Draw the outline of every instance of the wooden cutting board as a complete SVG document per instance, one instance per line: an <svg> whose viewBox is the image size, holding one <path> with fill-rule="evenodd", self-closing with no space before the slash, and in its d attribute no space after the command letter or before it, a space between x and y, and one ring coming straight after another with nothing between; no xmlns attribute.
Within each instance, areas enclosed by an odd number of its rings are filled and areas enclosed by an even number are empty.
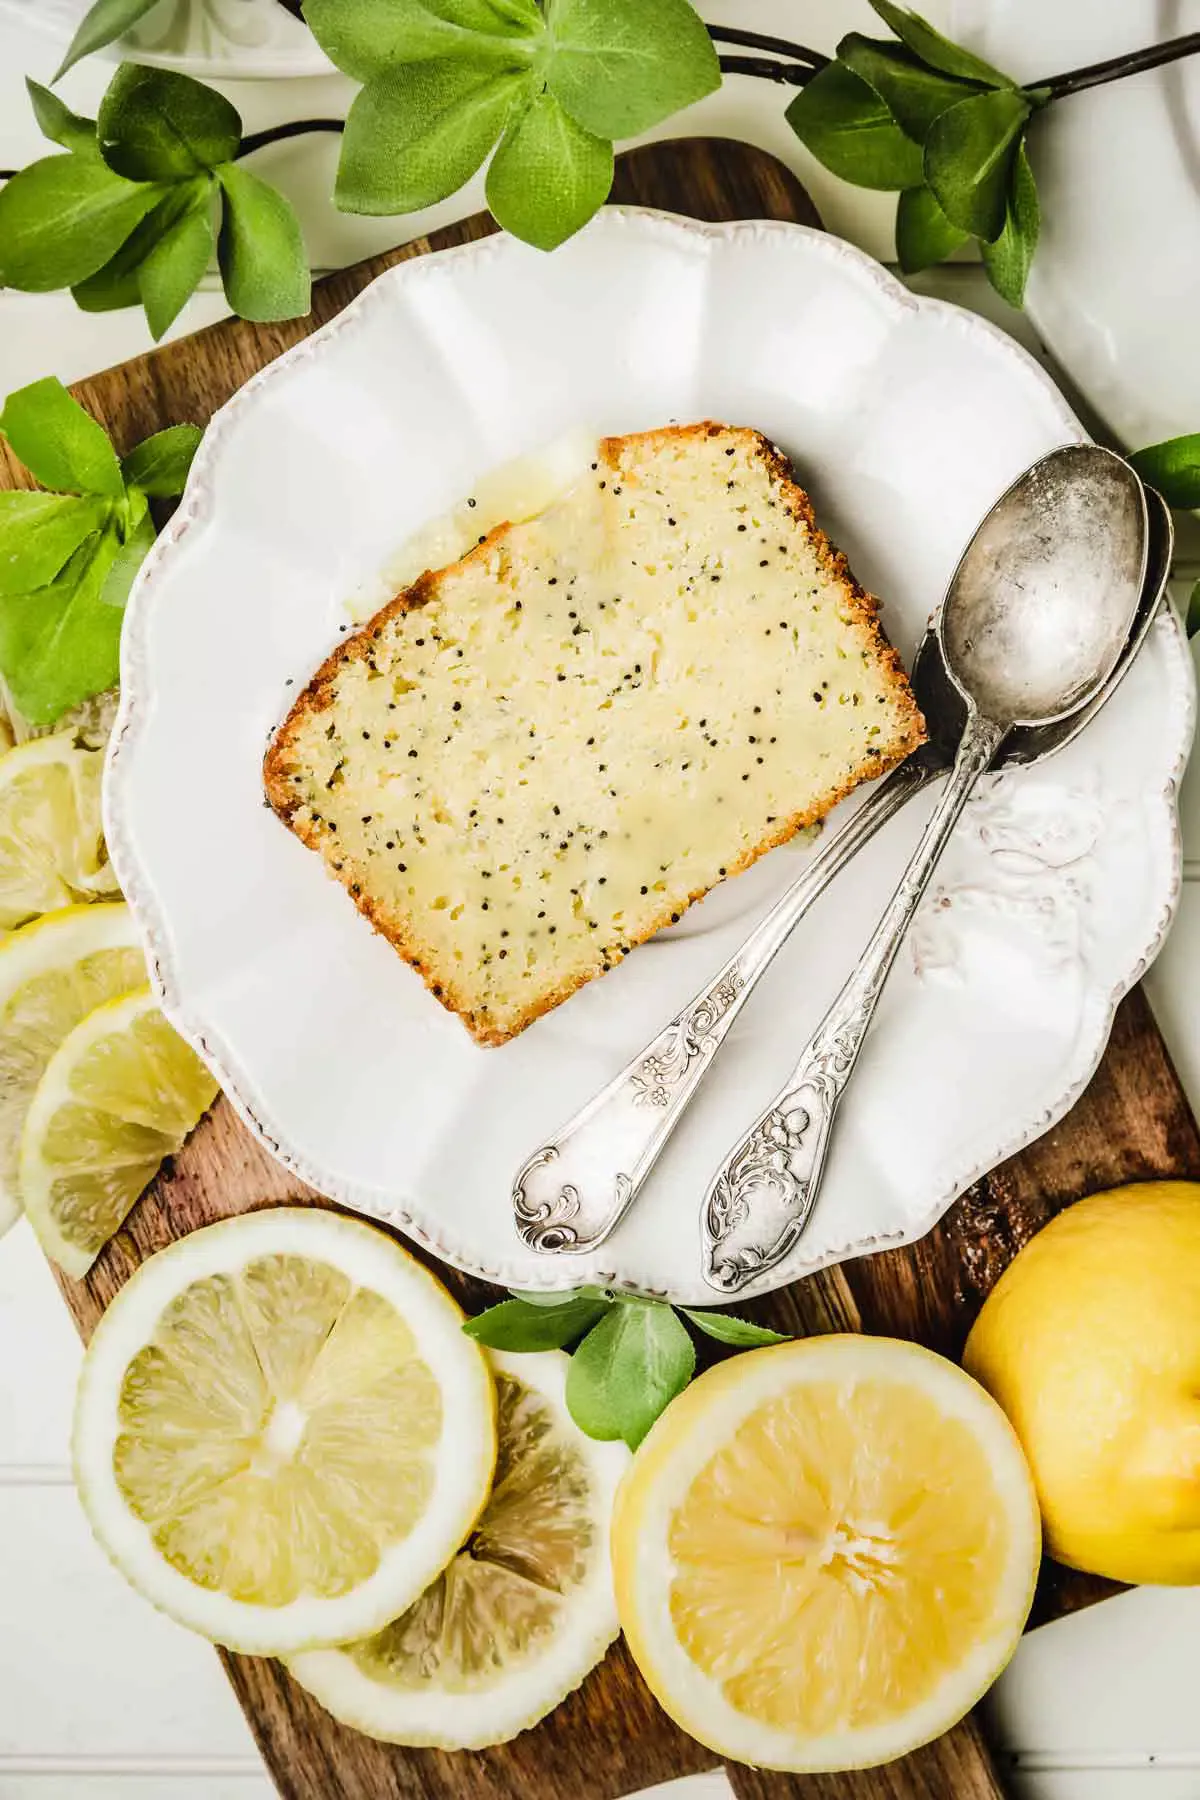
<svg viewBox="0 0 1200 1800"><path fill-rule="evenodd" d="M979 1304L1015 1251L1064 1205L1100 1187L1156 1176L1200 1176L1200 1137L1143 996L1137 991L1122 1004L1102 1068L1072 1113L1043 1139L969 1191L922 1242L822 1272L745 1309L762 1321L796 1334L852 1329L907 1336L957 1357ZM292 1800L608 1800L673 1776L715 1767L714 1758L664 1718L619 1644L592 1678L539 1728L492 1752L453 1755L380 1746L335 1723L273 1662L223 1654L225 1666L279 1790ZM202 422L259 368L338 312L367 282L393 263L488 233L491 221L479 216L332 277L317 287L310 319L268 327L232 319L79 384L74 391L124 448L171 422ZM151 1253L199 1225L267 1203L320 1200L275 1163L221 1100L141 1201L84 1283L60 1282L85 1337L125 1278ZM762 152L725 140L686 140L632 151L619 162L614 198L717 220L764 216L820 224L806 194L782 165ZM938 1742L885 1769L814 1778L771 1775L736 1766L728 1771L737 1794L750 1800L1001 1800L1000 1784L973 1718ZM1102 1597L1111 1587L1047 1564L1035 1613L1039 1622ZM449 1270L439 1270L470 1311L490 1303L496 1291ZM25 480L0 452L0 487Z"/></svg>

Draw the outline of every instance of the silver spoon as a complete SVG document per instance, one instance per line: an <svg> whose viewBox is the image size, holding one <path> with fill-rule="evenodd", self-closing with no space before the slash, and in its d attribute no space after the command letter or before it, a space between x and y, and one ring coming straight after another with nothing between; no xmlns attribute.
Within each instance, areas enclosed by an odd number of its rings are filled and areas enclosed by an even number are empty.
<svg viewBox="0 0 1200 1800"><path fill-rule="evenodd" d="M946 673L932 624L917 649L912 681L929 728L929 742L872 786L863 805L824 841L793 884L706 986L589 1102L526 1160L514 1181L513 1202L517 1231L532 1250L548 1253L580 1253L602 1243L632 1204L716 1057L742 1007L793 930L835 876L893 815L951 767L966 718L966 703ZM1059 723L1014 730L1002 748L1000 763L1033 763L1065 745L1087 723L1117 685L1157 611L1170 567L1173 540L1171 514L1157 494L1151 493L1150 552L1139 612L1118 668L1091 706Z"/></svg>
<svg viewBox="0 0 1200 1800"><path fill-rule="evenodd" d="M935 627L946 670L966 706L965 724L950 775L908 865L859 962L806 1047L787 1082L721 1165L702 1207L705 1279L723 1292L733 1293L780 1262L795 1246L812 1212L836 1114L899 947L971 790L1014 728L1043 728L1068 719L1095 699L1113 673L1133 625L1146 571L1148 523L1144 489L1126 462L1096 446L1076 445L1051 453L1018 479L982 522L956 568Z"/></svg>

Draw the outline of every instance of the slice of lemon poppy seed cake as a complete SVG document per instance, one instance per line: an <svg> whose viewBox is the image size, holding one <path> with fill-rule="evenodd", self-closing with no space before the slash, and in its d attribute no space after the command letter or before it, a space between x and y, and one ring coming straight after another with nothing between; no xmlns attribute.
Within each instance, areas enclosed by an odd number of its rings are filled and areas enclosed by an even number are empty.
<svg viewBox="0 0 1200 1800"><path fill-rule="evenodd" d="M870 599L815 525L810 505L781 455L756 431L703 422L601 441L591 471L534 519L498 527L461 560L420 578L328 657L279 729L265 759L266 793L278 814L323 860L363 912L482 1044L500 1044L616 962L715 885L823 816L860 781L893 766L923 739L923 722Z"/></svg>

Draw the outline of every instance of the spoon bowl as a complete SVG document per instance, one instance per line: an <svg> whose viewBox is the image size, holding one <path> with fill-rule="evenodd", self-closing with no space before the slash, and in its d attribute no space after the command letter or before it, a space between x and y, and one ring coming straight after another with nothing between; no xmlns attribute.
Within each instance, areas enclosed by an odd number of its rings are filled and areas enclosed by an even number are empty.
<svg viewBox="0 0 1200 1800"><path fill-rule="evenodd" d="M1088 704L1062 719L1040 724L1017 724L1005 739L996 766L1030 766L1069 744L1088 724L1113 693L1138 652L1160 607L1174 551L1174 527L1170 510L1156 489L1147 488L1147 554L1142 586L1130 631L1110 678ZM911 761L930 765L931 777L952 767L967 720L967 703L947 669L941 649L936 615L921 639L914 658L911 683L927 723L928 741ZM902 764L886 781L895 782L901 774Z"/></svg>
<svg viewBox="0 0 1200 1800"><path fill-rule="evenodd" d="M1144 581L1149 533L1145 490L1128 463L1100 446L1079 443L1054 451L1027 470L999 499L968 544L948 588L938 626L939 641L951 679L985 717L1011 725L1044 725L1073 713L1090 698L1112 670L1128 636Z"/></svg>

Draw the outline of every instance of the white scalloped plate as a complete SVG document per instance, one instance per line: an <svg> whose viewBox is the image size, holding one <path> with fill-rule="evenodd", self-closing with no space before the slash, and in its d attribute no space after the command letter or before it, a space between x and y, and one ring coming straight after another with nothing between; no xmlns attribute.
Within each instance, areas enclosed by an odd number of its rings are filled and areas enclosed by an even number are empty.
<svg viewBox="0 0 1200 1800"><path fill-rule="evenodd" d="M928 804L919 801L874 840L806 921L746 1010L715 1072L630 1217L598 1252L571 1260L540 1257L521 1246L510 1220L509 1186L515 1167L709 977L794 873L804 848L782 848L500 1050L478 1048L262 803L259 758L280 712L345 626L345 601L420 524L451 506L489 469L581 425L611 433L708 416L758 426L790 452L827 528L886 604L886 625L906 658L978 518L1022 467L1083 432L1044 373L1002 333L951 306L912 297L864 254L823 234L777 222L708 227L648 212L610 209L550 259L502 236L403 264L380 278L338 319L257 375L212 421L178 512L147 561L125 619L121 711L105 787L108 838L169 1015L214 1070L239 1112L282 1161L329 1196L392 1222L462 1268L525 1289L599 1282L702 1302L698 1207L712 1168L783 1076L857 955L914 842ZM1179 889L1176 789L1194 724L1191 667L1177 622L1164 616L1113 703L1077 742L1049 764L990 782L970 806L888 987L844 1109L818 1207L795 1255L761 1284L774 1287L815 1266L922 1235L972 1179L1046 1129L1076 1098L1099 1060L1117 1000L1159 950Z"/></svg>

